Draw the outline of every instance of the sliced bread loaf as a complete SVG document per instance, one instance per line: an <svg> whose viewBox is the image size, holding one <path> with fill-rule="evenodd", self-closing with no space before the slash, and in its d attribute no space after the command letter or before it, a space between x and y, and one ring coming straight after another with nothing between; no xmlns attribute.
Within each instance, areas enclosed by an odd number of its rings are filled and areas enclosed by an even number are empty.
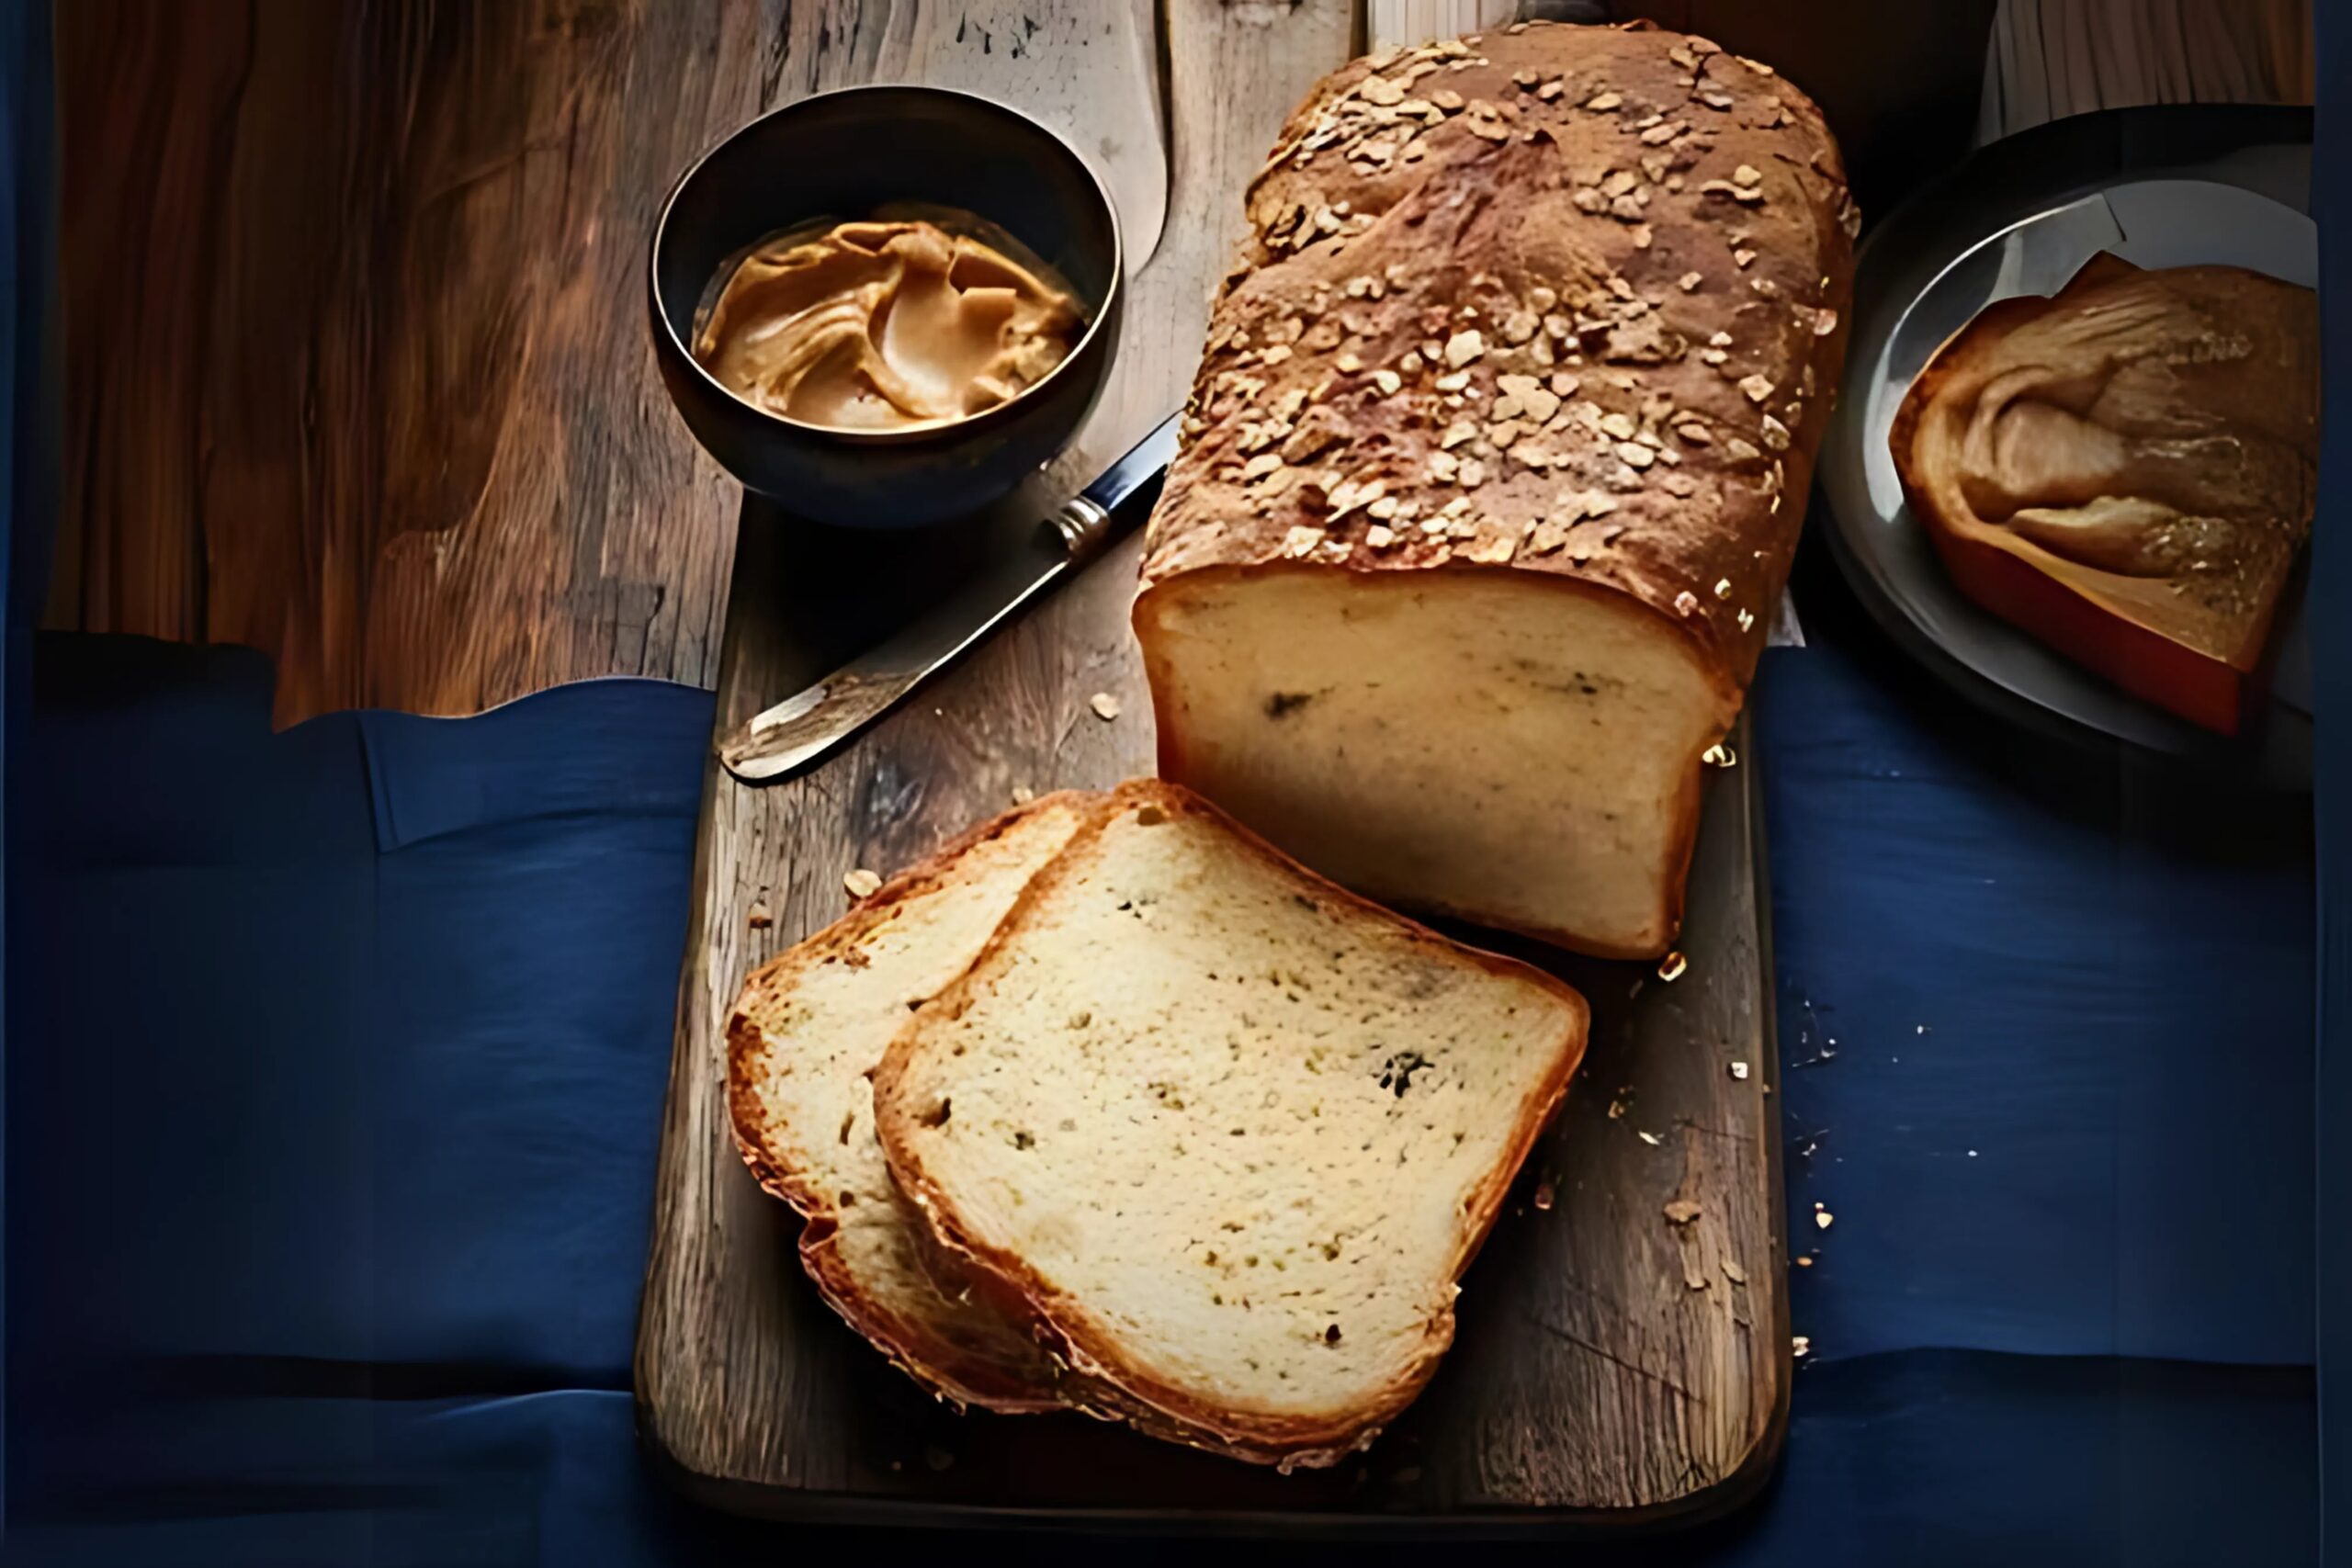
<svg viewBox="0 0 2352 1568"><path fill-rule="evenodd" d="M1368 1440L1419 1392L1452 1337L1456 1281L1485 1237L1515 1172L1563 1095L1583 1049L1588 1011L1573 990L1524 964L1468 950L1308 874L1184 789L1147 779L1125 785L1031 884L974 965L913 1018L874 1077L876 1121L900 1188L1011 1315L1028 1314L1080 1375L1100 1382L1147 1430L1286 1468L1331 1462Z"/></svg>
<svg viewBox="0 0 2352 1568"><path fill-rule="evenodd" d="M951 1400L1005 1411L1056 1408L1057 1370L1036 1342L958 1283L940 1283L917 1216L896 1190L875 1134L869 1076L912 1010L949 985L973 961L1035 873L1064 847L1102 798L1069 792L1048 796L983 825L883 888L832 927L777 957L751 976L728 1025L729 1110L740 1151L763 1186L807 1216L799 1245L802 1261L824 1297L849 1323L922 1382Z"/></svg>
<svg viewBox="0 0 2352 1568"><path fill-rule="evenodd" d="M1152 518L1135 616L1157 715L1160 772L1200 791L1308 864L1374 897L1507 928L1602 957L1657 956L1678 934L1708 750L1736 718L1789 570L1840 365L1858 217L1820 111L1767 67L1671 32L1534 24L1361 60L1329 77L1294 115L1247 197L1251 230L1215 308L1180 452Z"/></svg>

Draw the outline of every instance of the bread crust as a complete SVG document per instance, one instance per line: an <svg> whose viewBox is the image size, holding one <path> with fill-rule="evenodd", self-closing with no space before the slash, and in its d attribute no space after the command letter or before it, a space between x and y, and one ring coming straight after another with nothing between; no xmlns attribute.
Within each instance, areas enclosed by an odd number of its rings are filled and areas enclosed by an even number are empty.
<svg viewBox="0 0 2352 1568"><path fill-rule="evenodd" d="M864 1291L837 1249L842 1216L834 1196L804 1176L798 1157L761 1114L754 1084L767 1043L753 1015L762 998L787 987L798 973L855 948L904 902L947 884L964 855L1039 812L1068 807L1093 813L1105 807L1105 797L1088 791L1062 791L1040 797L976 825L896 876L831 925L760 966L748 976L725 1028L729 1118L738 1153L764 1190L786 1202L805 1219L797 1248L803 1267L830 1307L906 1373L946 1402L1007 1413L1035 1413L1067 1407L1049 1364L1043 1378L1028 1376L950 1343ZM945 1294L955 1294L964 1282L933 1280Z"/></svg>
<svg viewBox="0 0 2352 1568"><path fill-rule="evenodd" d="M1540 24L1482 36L1466 66L1422 76L1407 91L1457 94L1467 107L1417 134L1425 156L1375 169L1340 155L1349 137L1311 148L1333 107L1359 103L1372 67L1362 60L1329 76L1295 116L1249 197L1251 234L1215 307L1184 443L1151 522L1143 575L1147 588L1194 569L1295 560L1360 571L1419 570L1457 560L1558 576L1628 594L1698 647L1735 710L1764 642L1794 546L1843 352L1856 221L1836 145L1816 107L1787 83L1703 41L1654 29ZM1384 393L1378 376L1430 340L1477 330L1484 346L1458 367L1491 400L1523 313L1566 318L1572 331L1531 374L1574 376L1561 410L1589 402L1634 425L1627 438L1570 423L1545 446L1570 448L1566 466L1532 468L1502 452L1476 487L1430 477L1449 424L1482 411L1447 407L1427 362ZM1388 546L1371 545L1369 504L1336 505L1340 485L1378 479L1385 498L1470 499L1470 514L1509 525L1464 538L1393 525ZM1255 479L1240 478L1250 457L1283 449L1320 410L1335 416L1328 443ZM1611 510L1530 537L1566 488L1608 496ZM1340 233L1295 245L1295 226L1343 202ZM1509 115L1497 140L1469 129L1480 103ZM1633 222L1587 207L1647 197ZM1646 432L1658 443L1638 468L1620 457ZM1578 197L1632 180L1626 197ZM1679 124L1689 130L1658 146L1645 139ZM1339 342L1313 347L1315 328L1333 328ZM1645 158L1681 187L1645 177ZM1645 398L1673 400L1645 420ZM1703 426L1703 444L1676 432Z"/></svg>
<svg viewBox="0 0 2352 1568"><path fill-rule="evenodd" d="M1207 1404L1155 1377L1124 1355L1110 1327L1054 1289L1021 1255L978 1236L965 1212L924 1167L914 1134L920 1119L906 1080L923 1042L923 1019L960 1012L1019 933L1027 915L1080 867L1088 846L1128 807L1153 806L1171 815L1207 818L1230 831L1242 848L1317 897L1500 975L1530 981L1563 1002L1572 1021L1548 1073L1521 1109L1506 1150L1469 1201L1448 1282L1458 1282L1490 1232L1515 1175L1555 1113L1582 1058L1590 1015L1582 996L1555 977L1513 959L1464 947L1419 923L1380 907L1309 871L1189 790L1157 779L1138 779L1112 791L1108 807L1080 829L1058 857L1035 876L974 964L899 1034L874 1076L876 1128L899 1188L925 1216L940 1243L967 1263L975 1280L1006 1315L1028 1323L1058 1359L1092 1384L1091 1403L1155 1436L1283 1470L1329 1466L1365 1446L1420 1393L1453 1338L1455 1317L1450 1303L1430 1320L1420 1349L1401 1374L1364 1404L1312 1418Z"/></svg>
<svg viewBox="0 0 2352 1568"><path fill-rule="evenodd" d="M1157 614L1170 588L1198 573L1302 570L1367 573L1494 570L1626 599L1692 649L1715 699L1706 722L1719 738L1736 718L1786 581L1844 355L1859 217L1827 124L1811 100L1760 64L1645 24L1606 28L1533 23L1347 66L1326 79L1291 118L1247 198L1250 231L1216 303L1180 450L1149 526L1135 619L1160 723L1162 771L1182 776L1185 742ZM1681 800L1664 939L1635 950L1573 931L1529 930L1538 939L1603 956L1655 956L1678 929L1703 765L1694 753Z"/></svg>

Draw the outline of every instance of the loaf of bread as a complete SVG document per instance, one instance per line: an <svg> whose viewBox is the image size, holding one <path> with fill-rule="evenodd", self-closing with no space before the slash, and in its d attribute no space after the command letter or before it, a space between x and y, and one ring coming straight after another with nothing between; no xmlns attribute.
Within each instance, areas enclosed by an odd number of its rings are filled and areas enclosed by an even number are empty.
<svg viewBox="0 0 2352 1568"><path fill-rule="evenodd" d="M1158 716L1163 775L1194 787L1318 871L1385 901L1467 918L1603 956L1657 955L1678 931L1704 757L1736 717L1788 570L1842 355L1857 215L1821 114L1768 67L1665 31L1532 24L1355 62L1328 79L1292 118L1247 200L1251 234L1216 303L1180 455L1151 523L1136 617Z"/></svg>
<svg viewBox="0 0 2352 1568"><path fill-rule="evenodd" d="M1102 796L1055 794L981 826L885 886L831 927L752 974L728 1023L729 1109L739 1149L763 1186L805 1215L799 1256L822 1295L849 1323L928 1388L955 1402L1005 1411L1058 1408L1059 1371L1032 1337L956 1281L938 1281L920 1216L898 1193L876 1135L869 1077L914 1007L947 987L973 962L1037 869L1051 860L1098 807Z"/></svg>
<svg viewBox="0 0 2352 1568"><path fill-rule="evenodd" d="M1029 1321L1091 1392L1081 1401L1167 1438L1283 1467L1329 1463L1371 1439L1423 1386L1452 1338L1456 1282L1488 1231L1513 1176L1564 1094L1584 1048L1588 1010L1575 992L1529 966L1464 949L1308 874L1184 790L1149 780L1127 784L1033 881L971 969L915 1015L874 1075L874 1111L897 1183L1008 1318Z"/></svg>

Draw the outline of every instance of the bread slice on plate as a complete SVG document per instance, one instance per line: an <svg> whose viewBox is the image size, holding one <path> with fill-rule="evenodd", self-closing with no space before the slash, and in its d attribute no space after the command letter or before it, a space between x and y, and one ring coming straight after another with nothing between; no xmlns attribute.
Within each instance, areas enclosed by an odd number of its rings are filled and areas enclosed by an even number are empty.
<svg viewBox="0 0 2352 1568"><path fill-rule="evenodd" d="M1146 779L1125 785L1030 886L972 967L916 1016L892 1044L874 1079L876 1121L899 1187L1011 1316L1027 1316L1069 1363L1147 1430L1283 1468L1332 1463L1369 1440L1420 1391L1452 1338L1456 1282L1488 1232L1512 1178L1563 1096L1584 1047L1588 1010L1576 992L1532 967L1464 948L1314 876L1182 788Z"/></svg>
<svg viewBox="0 0 2352 1568"><path fill-rule="evenodd" d="M896 1190L875 1132L868 1077L914 1008L952 983L973 961L1035 873L1056 855L1103 801L1097 795L1057 793L984 824L882 888L837 924L773 960L750 976L728 1025L729 1110L739 1149L763 1185L807 1217L798 1247L805 1267L831 1307L916 1379L950 1401L1008 1411L1057 1408L1057 1371L1037 1342L957 1282L939 1282L920 1219Z"/></svg>

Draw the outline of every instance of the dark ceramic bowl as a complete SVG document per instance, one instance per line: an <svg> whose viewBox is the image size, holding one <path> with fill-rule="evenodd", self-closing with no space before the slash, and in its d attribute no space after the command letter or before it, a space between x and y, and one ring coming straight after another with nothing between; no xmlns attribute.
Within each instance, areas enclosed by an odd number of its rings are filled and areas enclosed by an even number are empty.
<svg viewBox="0 0 2352 1568"><path fill-rule="evenodd" d="M909 527L975 511L1004 495L1062 450L1091 411L1111 365L1120 324L1125 283L1118 226L1111 198L1085 163L1060 137L1012 108L968 94L922 86L869 86L804 98L750 123L708 152L683 175L664 205L650 247L650 298L655 349L666 387L697 441L750 491L772 498L795 513L856 527ZM828 430L763 411L731 394L691 355L696 310L714 283L750 247L784 228L822 218L855 220L896 202L962 208L1001 227L1056 270L1080 297L1090 320L1080 343L1052 372L1006 403L954 423L911 431Z"/></svg>

